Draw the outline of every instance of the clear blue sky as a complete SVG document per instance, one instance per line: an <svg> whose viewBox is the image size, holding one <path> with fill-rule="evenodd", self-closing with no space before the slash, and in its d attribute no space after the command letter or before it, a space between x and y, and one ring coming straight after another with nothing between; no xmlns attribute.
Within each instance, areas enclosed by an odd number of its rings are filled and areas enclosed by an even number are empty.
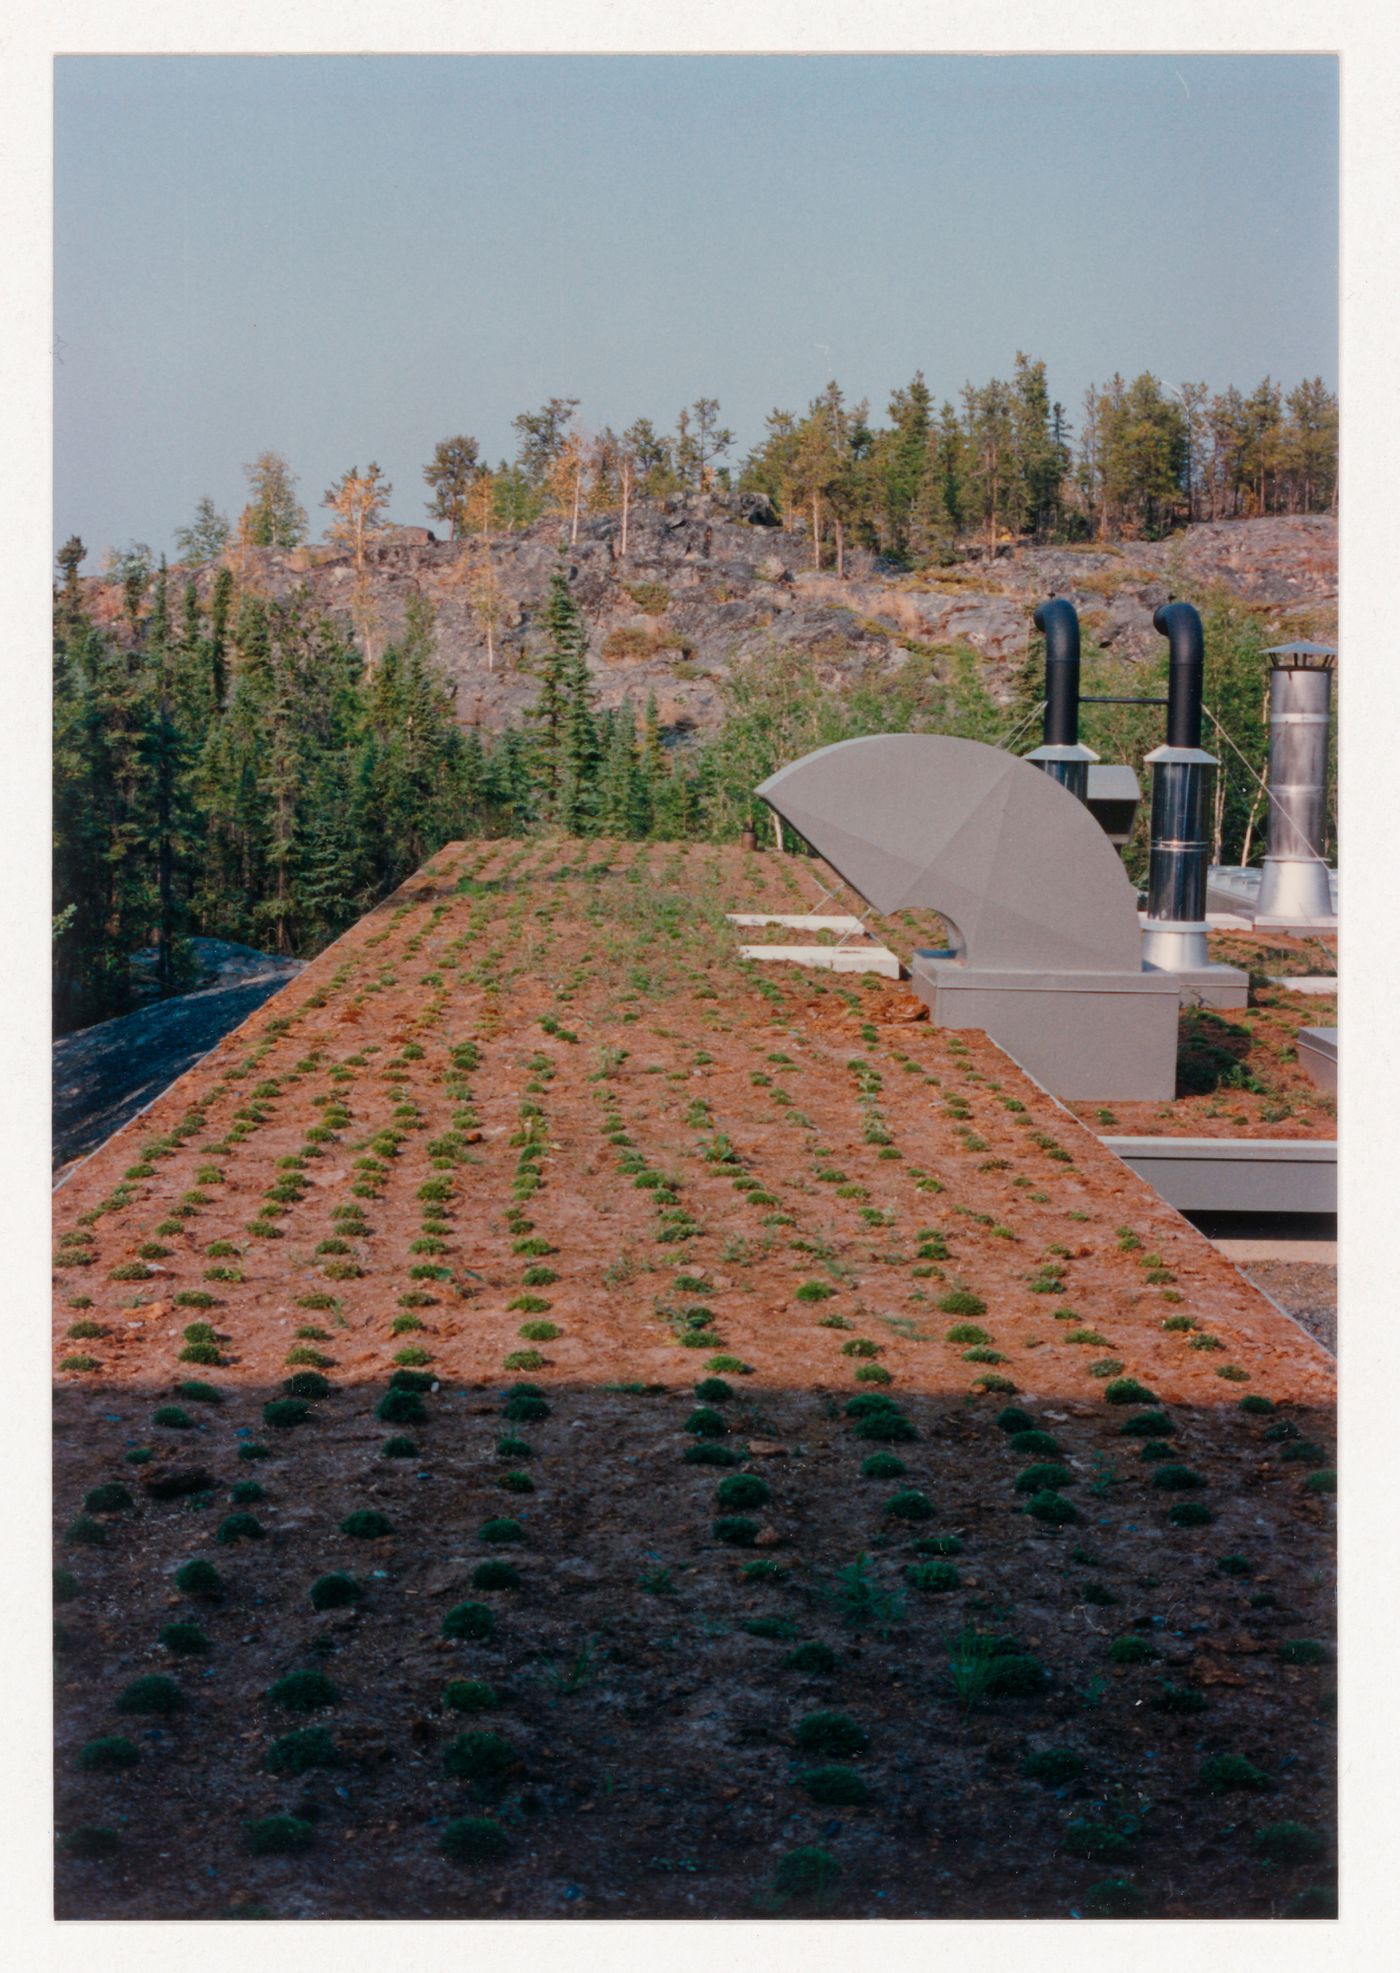
<svg viewBox="0 0 1400 1973"><path fill-rule="evenodd" d="M289 457L317 534L322 492L346 467L376 459L394 484L393 518L425 521L422 469L439 437L469 431L491 462L514 451L511 417L553 395L579 396L588 428L649 416L665 429L695 396L717 396L744 452L774 406L801 411L831 375L882 418L889 393L921 367L938 398L1011 370L1017 348L1046 360L1051 390L1076 417L1087 384L1150 369L1167 384L1337 381L1338 66L1332 57L275 57L59 58L55 71L55 539L79 532L91 552L139 538L162 552L203 493L234 515L246 496L241 464L269 447Z"/></svg>

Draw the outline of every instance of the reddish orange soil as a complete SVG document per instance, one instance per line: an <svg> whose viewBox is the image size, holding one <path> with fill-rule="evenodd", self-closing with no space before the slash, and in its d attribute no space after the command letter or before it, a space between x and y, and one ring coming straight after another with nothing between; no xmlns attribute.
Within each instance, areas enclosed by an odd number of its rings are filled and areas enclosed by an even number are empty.
<svg viewBox="0 0 1400 1973"><path fill-rule="evenodd" d="M812 909L811 865L737 851L538 841L448 848L81 1167L57 1192L57 1361L56 1432L58 1561L75 1578L59 1659L59 1829L115 1831L112 1855L59 1857L64 1916L428 1916L1063 1915L1131 1896L1159 1915L1271 1915L1331 1877L1331 1664L1292 1664L1289 1641L1331 1637L1332 1495L1306 1477L1333 1464L1331 1359L982 1037L934 1031L904 986L737 965L725 909ZM820 1708L848 1713L869 1739L846 1763L868 1784L864 1803L814 1801L795 1723ZM1058 1444L1063 1525L1027 1516L1015 1478L1034 1462L995 1421L1011 1402ZM1015 1642L1044 1669L1042 1690L980 1699L961 1672L975 1634ZM720 1431L733 1468L686 1463L696 1383L721 1358ZM1169 1413L1171 1460L1144 1461L1111 1379L1136 1378ZM293 1777L267 1769L271 1742L307 1724L329 1729L337 1763ZM896 1399L917 1436L889 1446L857 1437L845 1403L867 1389ZM402 1350L432 1379L421 1422L386 1424L375 1414ZM453 1817L490 1815L510 1846L498 1860L455 1863L440 1848ZM839 1873L816 1901L772 1895L783 1857L817 1844ZM294 1428L264 1420L301 1352L330 1382ZM287 1713L265 1695L282 1674L315 1666L339 1694L324 1712ZM725 1470L767 1482L736 1547L714 1531ZM1270 1778L1267 1793L1209 1793L1200 1767L1217 1752L1243 1754ZM451 1743L481 1729L508 1743L497 1778L453 1778ZM152 1672L175 1678L184 1702L170 1717L118 1711L121 1690ZM1285 1821L1316 1833L1319 1855L1283 1866L1254 1853L1255 1831ZM307 1825L304 1855L253 1856L245 1825L281 1813ZM1026 1755L1051 1746L1082 1755L1083 1774L1050 1787L1020 1774ZM261 1537L219 1542L234 1483L254 1480ZM491 1607L492 1635L469 1643L442 1636L443 1613L464 1600ZM193 1557L213 1560L226 1587L217 1601L181 1594L174 1572ZM78 1750L117 1733L137 1747L134 1767L85 1772ZM499 1702L483 1715L444 1709L449 1679L488 1680ZM332 1570L355 1575L362 1601L317 1613L309 1587ZM89 1490L116 1481L134 1504L93 1510L100 1541L72 1538ZM549 1415L512 1425L501 1407L521 1375L543 1392ZM931 1538L961 1550L946 1588L918 1586ZM199 1623L209 1651L176 1656L159 1641L171 1621ZM825 1676L785 1666L796 1643L818 1640L837 1655ZM188 1323L213 1325L218 1363L180 1361ZM498 1555L518 1569L518 1587L473 1590L476 1567ZM373 1507L390 1523L377 1540L346 1535L342 1518ZM986 1339L947 1340L960 1290ZM1199 1713L1161 1711L1163 1685L1194 1689ZM925 943L935 928L908 916L876 931ZM522 1539L496 1548L478 1530L505 1515ZM1184 1466L1196 1492L1154 1485L1161 1464ZM861 1477L876 1451L902 1459L903 1475ZM1207 1504L1201 1526L1174 1524L1177 1502ZM1145 1641L1143 1663L1109 1651L1122 1635ZM178 1393L187 1377L216 1387L218 1404ZM409 1434L414 1457L384 1457L386 1438Z"/></svg>

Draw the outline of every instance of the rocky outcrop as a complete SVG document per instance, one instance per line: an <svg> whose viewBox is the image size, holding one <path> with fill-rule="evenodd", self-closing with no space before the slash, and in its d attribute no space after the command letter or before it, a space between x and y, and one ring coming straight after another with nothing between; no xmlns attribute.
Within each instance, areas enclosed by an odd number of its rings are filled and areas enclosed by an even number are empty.
<svg viewBox="0 0 1400 1973"><path fill-rule="evenodd" d="M490 543L435 541L427 529L393 529L373 550L367 583L360 583L348 558L325 548L253 552L247 578L272 597L308 587L318 607L348 626L359 620L356 590L367 591L370 647L375 652L402 632L412 597L426 598L435 610L439 653L454 682L461 721L495 730L519 716L536 694L528 663L543 641L542 621L551 572L563 556L590 633L590 660L604 706L655 695L663 722L679 735L706 730L722 716L721 681L736 661L774 647L807 653L838 686L917 650L964 644L975 652L990 690L1005 697L1028 647L1034 603L1052 592L1070 597L1092 639L1132 660L1157 651L1152 612L1174 592L1218 588L1270 613L1288 634L1326 635L1336 628L1337 528L1332 517L1291 517L1199 524L1164 542L1028 547L905 575L861 550L848 555L845 576L813 571L810 538L803 526L783 527L765 496L745 494L642 503L629 516L627 554L622 554L619 515L585 517L573 544L557 517ZM122 635L121 595L113 584L88 584L95 612ZM480 594L488 560L497 600L490 663ZM204 590L214 580L212 564L191 572Z"/></svg>

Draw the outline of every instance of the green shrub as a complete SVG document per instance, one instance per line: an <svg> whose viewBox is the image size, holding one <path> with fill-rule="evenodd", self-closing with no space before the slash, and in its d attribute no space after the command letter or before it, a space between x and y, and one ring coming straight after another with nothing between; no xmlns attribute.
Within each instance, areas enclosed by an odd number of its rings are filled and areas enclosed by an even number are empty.
<svg viewBox="0 0 1400 1973"><path fill-rule="evenodd" d="M237 1456L242 1461L256 1461L272 1457L269 1448L261 1443L253 1441L243 1441L238 1445Z"/></svg>
<svg viewBox="0 0 1400 1973"><path fill-rule="evenodd" d="M986 1305L982 1298L971 1291L963 1288L955 1288L940 1296L935 1305L942 1313L957 1316L978 1317L986 1314ZM991 1340L984 1336L973 1340Z"/></svg>
<svg viewBox="0 0 1400 1973"><path fill-rule="evenodd" d="M757 1475L744 1473L731 1475L720 1481L716 1489L716 1503L722 1510L740 1510L765 1506L771 1498L771 1490L767 1482Z"/></svg>
<svg viewBox="0 0 1400 1973"><path fill-rule="evenodd" d="M492 1544L511 1544L521 1542L525 1539L525 1531L519 1521L508 1517L491 1517L482 1524L478 1531L477 1539Z"/></svg>
<svg viewBox="0 0 1400 1973"><path fill-rule="evenodd" d="M52 1570L53 1601L59 1604L73 1600L80 1594L78 1581L69 1570L59 1567Z"/></svg>
<svg viewBox="0 0 1400 1973"><path fill-rule="evenodd" d="M193 1429L194 1422L182 1408L171 1405L161 1405L153 1412L152 1421L154 1425L168 1429L183 1430Z"/></svg>
<svg viewBox="0 0 1400 1973"><path fill-rule="evenodd" d="M1214 1518L1211 1510L1202 1503L1191 1501L1177 1502L1169 1511L1168 1520L1172 1525L1185 1528L1205 1526L1211 1524Z"/></svg>
<svg viewBox="0 0 1400 1973"><path fill-rule="evenodd" d="M518 1763L518 1757L513 1746L499 1734L487 1731L473 1731L457 1735L444 1750L443 1763L445 1771L452 1777L478 1782L498 1782Z"/></svg>
<svg viewBox="0 0 1400 1973"><path fill-rule="evenodd" d="M1122 1434L1155 1439L1165 1437L1175 1432L1175 1427L1166 1413L1159 1409L1139 1414L1125 1421L1119 1429Z"/></svg>
<svg viewBox="0 0 1400 1973"><path fill-rule="evenodd" d="M1076 1522L1080 1517L1077 1509L1060 1494L1051 1490L1035 1493L1028 1501L1025 1510L1028 1515L1041 1522L1051 1526L1065 1525Z"/></svg>
<svg viewBox="0 0 1400 1973"><path fill-rule="evenodd" d="M1048 1433L1034 1429L1026 1429L1012 1434L1009 1439L1011 1449L1021 1455L1037 1455L1048 1459L1059 1453L1060 1449L1057 1441Z"/></svg>
<svg viewBox="0 0 1400 1973"><path fill-rule="evenodd" d="M893 1518L909 1521L925 1521L933 1517L933 1503L925 1493L915 1488L905 1488L892 1495L885 1503L885 1513Z"/></svg>
<svg viewBox="0 0 1400 1973"><path fill-rule="evenodd" d="M1015 1492L1036 1494L1048 1490L1058 1490L1075 1483L1075 1475L1066 1467L1053 1463L1037 1463L1023 1470L1014 1482Z"/></svg>
<svg viewBox="0 0 1400 1973"><path fill-rule="evenodd" d="M488 1682L472 1679L449 1681L443 1692L443 1706L448 1710L471 1713L494 1709L499 1703L499 1698L494 1688Z"/></svg>
<svg viewBox="0 0 1400 1973"><path fill-rule="evenodd" d="M847 1758L861 1754L869 1745L869 1734L864 1728L844 1714L832 1711L818 1711L802 1717L794 1728L795 1743L800 1750L807 1753L838 1758Z"/></svg>
<svg viewBox="0 0 1400 1973"><path fill-rule="evenodd" d="M393 1531L392 1523L381 1511L373 1509L355 1510L341 1521L339 1530L342 1534L355 1539L378 1539L391 1535Z"/></svg>
<svg viewBox="0 0 1400 1973"><path fill-rule="evenodd" d="M1113 1663L1128 1665L1148 1662L1156 1656L1155 1649L1148 1639L1133 1634L1126 1634L1112 1639L1109 1649L1109 1656Z"/></svg>
<svg viewBox="0 0 1400 1973"><path fill-rule="evenodd" d="M1093 1885L1085 1892L1083 1901L1085 1909L1092 1918L1127 1919L1144 1916L1148 1903L1147 1894L1128 1878L1116 1877L1103 1880Z"/></svg>
<svg viewBox="0 0 1400 1973"><path fill-rule="evenodd" d="M262 1418L268 1426L281 1430L291 1429L306 1422L311 1415L309 1403L303 1399L287 1397L269 1401L262 1407Z"/></svg>
<svg viewBox="0 0 1400 1973"><path fill-rule="evenodd" d="M1296 1893L1283 1912L1285 1917L1295 1919L1336 1919L1338 1915L1338 1895L1335 1887L1321 1886L1310 1886Z"/></svg>
<svg viewBox="0 0 1400 1973"><path fill-rule="evenodd" d="M1252 1846L1255 1854L1267 1862L1286 1865L1312 1860L1324 1854L1326 1845L1318 1833L1295 1821L1285 1821L1260 1827L1255 1834Z"/></svg>
<svg viewBox="0 0 1400 1973"><path fill-rule="evenodd" d="M1273 1412L1275 1408L1274 1401L1261 1394L1253 1393L1239 1399L1238 1409L1246 1413L1261 1415Z"/></svg>
<svg viewBox="0 0 1400 1973"><path fill-rule="evenodd" d="M922 1538L914 1543L914 1552L919 1555L956 1556L963 1552L964 1544L957 1534Z"/></svg>
<svg viewBox="0 0 1400 1973"><path fill-rule="evenodd" d="M107 1514L125 1511L133 1506L133 1499L127 1488L119 1482L106 1482L90 1490L85 1497L84 1508L88 1514Z"/></svg>
<svg viewBox="0 0 1400 1973"><path fill-rule="evenodd" d="M66 1855L85 1860L95 1860L114 1854L120 1847L121 1840L116 1831L103 1826L91 1825L79 1825L63 1833L58 1840L58 1846Z"/></svg>
<svg viewBox="0 0 1400 1973"><path fill-rule="evenodd" d="M994 1372L986 1372L974 1380L973 1388L979 1388L989 1394L1014 1394L1017 1387L1011 1379Z"/></svg>
<svg viewBox="0 0 1400 1973"><path fill-rule="evenodd" d="M1271 1789L1274 1784L1272 1778L1245 1757L1230 1753L1222 1753L1210 1757L1202 1763L1199 1776L1202 1786L1212 1793L1221 1793L1238 1790L1261 1791Z"/></svg>
<svg viewBox="0 0 1400 1973"><path fill-rule="evenodd" d="M125 1736L114 1735L101 1737L85 1744L75 1757L75 1765L80 1771L89 1772L117 1771L135 1766L140 1759L139 1748Z"/></svg>
<svg viewBox="0 0 1400 1973"><path fill-rule="evenodd" d="M273 1815L245 1824L247 1844L252 1855L300 1855L311 1847L315 1838L314 1826L309 1822L291 1815Z"/></svg>
<svg viewBox="0 0 1400 1973"><path fill-rule="evenodd" d="M286 1398L319 1402L329 1396L333 1388L329 1381L315 1369L301 1369L283 1381L282 1389Z"/></svg>
<svg viewBox="0 0 1400 1973"><path fill-rule="evenodd" d="M514 1566L502 1560L492 1559L479 1564L473 1572L471 1580L473 1588L484 1591L517 1589L522 1586L523 1578Z"/></svg>
<svg viewBox="0 0 1400 1973"><path fill-rule="evenodd" d="M833 1674L838 1670L840 1661L837 1653L826 1643L819 1641L809 1641L798 1646L782 1660L783 1669L824 1677Z"/></svg>
<svg viewBox="0 0 1400 1973"><path fill-rule="evenodd" d="M446 1613L441 1623L441 1634L446 1638L461 1641L484 1641L491 1636L494 1626L494 1617L488 1606L474 1602L465 1602L455 1606Z"/></svg>
<svg viewBox="0 0 1400 1973"><path fill-rule="evenodd" d="M534 1389L519 1388L507 1395L502 1408L502 1416L513 1422L523 1422L543 1420L549 1416L551 1408L541 1393Z"/></svg>
<svg viewBox="0 0 1400 1973"><path fill-rule="evenodd" d="M295 1670L277 1680L268 1688L267 1697L274 1704L291 1711L311 1711L340 1704L341 1692L326 1675L317 1669Z"/></svg>
<svg viewBox="0 0 1400 1973"><path fill-rule="evenodd" d="M178 1655L191 1655L207 1652L210 1647L208 1638L198 1625L186 1622L177 1622L165 1626L159 1633L159 1641L168 1650Z"/></svg>
<svg viewBox="0 0 1400 1973"><path fill-rule="evenodd" d="M184 1380L176 1385L176 1394L190 1402L213 1404L221 1404L225 1401L222 1391L207 1383L196 1380Z"/></svg>
<svg viewBox="0 0 1400 1973"><path fill-rule="evenodd" d="M381 1398L376 1407L376 1416L382 1422L393 1424L421 1423L426 1421L427 1413L421 1397L418 1393L401 1389L389 1389Z"/></svg>
<svg viewBox="0 0 1400 1973"><path fill-rule="evenodd" d="M264 1538L265 1531L259 1521L251 1513L241 1512L226 1517L220 1524L215 1538L220 1545L232 1545L246 1539L257 1540Z"/></svg>
<svg viewBox="0 0 1400 1973"><path fill-rule="evenodd" d="M1151 1483L1156 1487L1170 1491L1186 1491L1202 1488L1206 1483L1203 1476L1183 1465L1175 1463L1159 1464L1151 1477Z"/></svg>
<svg viewBox="0 0 1400 1973"><path fill-rule="evenodd" d="M1155 1709L1172 1715L1195 1715L1207 1709L1209 1702L1205 1694L1196 1688L1163 1682L1149 1701Z"/></svg>
<svg viewBox="0 0 1400 1973"><path fill-rule="evenodd" d="M310 1600L317 1611L350 1607L362 1600L364 1592L360 1584L351 1576L342 1572L331 1572L316 1579L310 1589Z"/></svg>
<svg viewBox="0 0 1400 1973"><path fill-rule="evenodd" d="M954 1325L946 1332L945 1341L954 1344L988 1344L993 1340L986 1331L973 1323L959 1323Z"/></svg>
<svg viewBox="0 0 1400 1973"><path fill-rule="evenodd" d="M1333 1654L1329 1646L1322 1641L1309 1639L1288 1640L1280 1647L1279 1656L1286 1665L1315 1666L1331 1662Z"/></svg>
<svg viewBox="0 0 1400 1973"><path fill-rule="evenodd" d="M997 1416L994 1422L997 1428L1008 1434L1017 1434L1034 1428L1035 1421L1031 1414L1019 1406L1006 1406Z"/></svg>
<svg viewBox="0 0 1400 1973"><path fill-rule="evenodd" d="M1075 1856L1095 1860L1129 1860L1136 1854L1136 1844L1129 1834L1108 1824L1085 1818L1074 1818L1066 1825L1062 1840L1063 1849Z"/></svg>
<svg viewBox="0 0 1400 1973"><path fill-rule="evenodd" d="M895 1455L887 1452L876 1452L866 1457L860 1469L863 1478L881 1480L895 1478L904 1474L907 1470L904 1462Z"/></svg>
<svg viewBox="0 0 1400 1973"><path fill-rule="evenodd" d="M340 1753L326 1728L318 1726L295 1730L271 1741L264 1757L264 1766L270 1773L298 1776L315 1768L333 1768L342 1764Z"/></svg>
<svg viewBox="0 0 1400 1973"><path fill-rule="evenodd" d="M829 1283L817 1281L809 1281L800 1285L795 1292L795 1299L804 1303L816 1303L829 1299L836 1293L836 1289Z"/></svg>
<svg viewBox="0 0 1400 1973"><path fill-rule="evenodd" d="M1304 1484L1305 1491L1316 1493L1335 1493L1337 1489L1337 1475L1335 1469L1319 1469L1307 1475Z"/></svg>
<svg viewBox="0 0 1400 1973"><path fill-rule="evenodd" d="M864 1384L887 1385L893 1381L891 1373L881 1365L874 1363L864 1363L855 1373L856 1381Z"/></svg>
<svg viewBox="0 0 1400 1973"><path fill-rule="evenodd" d="M854 1770L840 1765L826 1765L803 1770L798 1777L799 1786L818 1804L837 1806L864 1806L874 1798L868 1783Z"/></svg>
<svg viewBox="0 0 1400 1973"><path fill-rule="evenodd" d="M1032 1752L1021 1763L1020 1772L1024 1778L1055 1787L1064 1785L1079 1778L1086 1770L1087 1764L1083 1756L1071 1749L1063 1747L1053 1747Z"/></svg>
<svg viewBox="0 0 1400 1973"><path fill-rule="evenodd" d="M960 1588L961 1579L959 1571L952 1563L944 1561L927 1561L909 1565L905 1571L905 1578L913 1589L927 1593L940 1593Z"/></svg>
<svg viewBox="0 0 1400 1973"><path fill-rule="evenodd" d="M701 1438L717 1438L727 1435L728 1427L722 1414L712 1407L702 1405L694 1410L685 1420L683 1430Z"/></svg>
<svg viewBox="0 0 1400 1973"><path fill-rule="evenodd" d="M918 1439L917 1429L905 1415L892 1407L881 1409L857 1418L853 1428L855 1436L863 1440L884 1443L907 1442Z"/></svg>
<svg viewBox="0 0 1400 1973"><path fill-rule="evenodd" d="M739 1463L740 1455L731 1449L712 1441L702 1440L685 1448L682 1457L684 1463L718 1467L733 1467Z"/></svg>
<svg viewBox="0 0 1400 1973"><path fill-rule="evenodd" d="M218 1366L224 1361L216 1343L205 1341L194 1341L186 1344L179 1353L178 1361L207 1366Z"/></svg>
<svg viewBox="0 0 1400 1973"><path fill-rule="evenodd" d="M496 1860L508 1853L511 1847L511 1840L500 1824L488 1817L460 1817L449 1822L443 1831L440 1841L441 1850L453 1861L459 1863L483 1863Z"/></svg>
<svg viewBox="0 0 1400 1973"><path fill-rule="evenodd" d="M1104 1392L1105 1401L1116 1406L1129 1404L1142 1405L1151 1405L1157 1402L1155 1394L1136 1380L1130 1378L1116 1378L1108 1383Z"/></svg>
<svg viewBox="0 0 1400 1973"><path fill-rule="evenodd" d="M722 1515L713 1522L712 1531L714 1539L731 1546L752 1547L759 1533L759 1524L750 1518L740 1515Z"/></svg>
<svg viewBox="0 0 1400 1973"><path fill-rule="evenodd" d="M152 1674L134 1680L125 1687L114 1703L114 1709L120 1713L152 1714L168 1717L183 1709L186 1703L184 1693L173 1680L162 1674Z"/></svg>
<svg viewBox="0 0 1400 1973"><path fill-rule="evenodd" d="M773 1879L773 1895L780 1901L810 1899L823 1906L829 1901L840 1873L840 1866L830 1852L818 1846L806 1846L791 1851L779 1860Z"/></svg>
<svg viewBox="0 0 1400 1973"><path fill-rule="evenodd" d="M183 1565L176 1571L174 1579L177 1588L185 1594L212 1598L221 1595L224 1586L222 1580L213 1564L204 1559L195 1559Z"/></svg>

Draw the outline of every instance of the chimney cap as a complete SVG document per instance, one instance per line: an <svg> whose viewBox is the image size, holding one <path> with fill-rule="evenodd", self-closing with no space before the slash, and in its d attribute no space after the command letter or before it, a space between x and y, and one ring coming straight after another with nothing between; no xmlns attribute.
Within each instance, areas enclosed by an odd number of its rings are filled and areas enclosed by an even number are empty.
<svg viewBox="0 0 1400 1973"><path fill-rule="evenodd" d="M1264 654L1279 662L1279 668L1330 668L1335 662L1338 650L1334 646L1303 641L1298 641L1287 644L1268 648Z"/></svg>

